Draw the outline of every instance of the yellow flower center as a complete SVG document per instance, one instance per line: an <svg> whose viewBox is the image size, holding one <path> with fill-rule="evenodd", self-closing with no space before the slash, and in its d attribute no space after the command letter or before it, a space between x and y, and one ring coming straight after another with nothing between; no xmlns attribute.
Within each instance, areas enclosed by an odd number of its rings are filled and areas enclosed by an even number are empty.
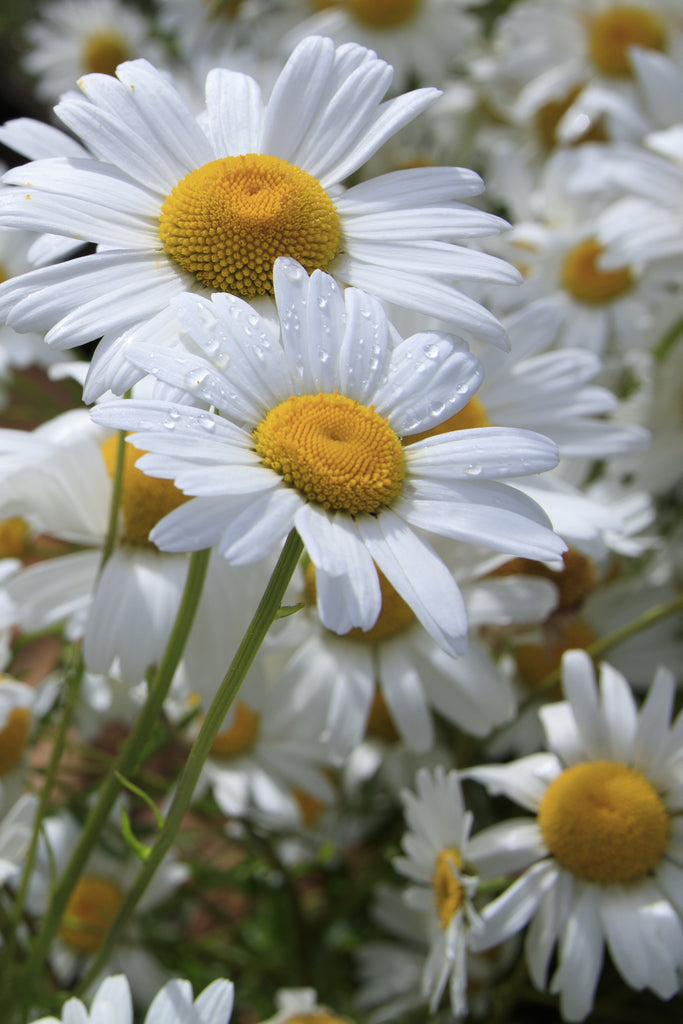
<svg viewBox="0 0 683 1024"><path fill-rule="evenodd" d="M651 50L664 51L667 45L666 30L661 20L653 11L633 5L617 5L593 17L590 23L588 41L588 51L590 59L601 72L615 76L629 76L632 72L628 49L635 46Z"/></svg>
<svg viewBox="0 0 683 1024"><path fill-rule="evenodd" d="M448 848L440 852L436 858L434 874L432 878L436 906L442 928L446 929L462 904L464 897L464 891L458 873L462 865L462 859L459 851L453 848Z"/></svg>
<svg viewBox="0 0 683 1024"><path fill-rule="evenodd" d="M121 499L121 507L124 523L124 533L122 539L125 543L154 546L149 539L149 533L159 520L174 509L190 499L176 488L172 481L148 476L135 466L135 462L144 452L127 443L124 447L123 485ZM113 435L100 447L109 476L114 477L119 443L119 435Z"/></svg>
<svg viewBox="0 0 683 1024"><path fill-rule="evenodd" d="M168 255L211 291L233 293L248 299L273 293L273 265L279 256L288 256L298 260L308 272L326 268L340 249L341 222L333 202L317 180L301 168L271 155L249 154L218 159L191 172L176 185L163 204L159 225L160 238Z"/></svg>
<svg viewBox="0 0 683 1024"><path fill-rule="evenodd" d="M4 263L0 262L0 284L8 280L11 276L8 269Z"/></svg>
<svg viewBox="0 0 683 1024"><path fill-rule="evenodd" d="M584 87L580 85L570 91L565 97L550 101L539 108L535 115L535 125L538 138L544 148L549 151L555 148L560 141L557 136L557 130L559 123L576 99ZM608 140L604 127L600 121L591 124L587 130L573 141L572 145L577 145L588 142L604 142Z"/></svg>
<svg viewBox="0 0 683 1024"><path fill-rule="evenodd" d="M558 570L552 569L542 563L523 558L513 558L491 572L489 576L494 578L514 576L525 576L550 580L558 589L558 603L554 611L558 613L574 611L580 607L596 587L596 574L593 561L575 549L568 549L563 556L563 568Z"/></svg>
<svg viewBox="0 0 683 1024"><path fill-rule="evenodd" d="M205 6L209 8L209 13L210 17L218 17L231 20L237 16L242 0L203 0Z"/></svg>
<svg viewBox="0 0 683 1024"><path fill-rule="evenodd" d="M219 758L228 759L237 757L248 752L253 746L258 736L261 717L259 713L240 700L236 705L232 724L225 730L217 735L211 747L211 756Z"/></svg>
<svg viewBox="0 0 683 1024"><path fill-rule="evenodd" d="M342 511L355 515L361 512L374 513L387 506L399 495L404 477L404 455L401 442L386 420L378 415L372 406L368 407L335 392L331 394L292 396L271 410L254 431L255 447L264 464L278 473L310 501L329 509Z"/></svg>
<svg viewBox="0 0 683 1024"><path fill-rule="evenodd" d="M62 940L80 953L87 954L95 953L100 947L123 902L123 893L117 884L107 878L93 875L81 878L76 885L69 899L59 930L59 935Z"/></svg>
<svg viewBox="0 0 683 1024"><path fill-rule="evenodd" d="M19 762L25 749L30 730L32 717L31 710L25 707L14 707L8 714L5 726L0 731L0 777L7 775Z"/></svg>
<svg viewBox="0 0 683 1024"><path fill-rule="evenodd" d="M125 41L117 34L113 32L94 33L85 40L82 52L82 72L87 73L101 73L113 76L119 64L129 59L131 55Z"/></svg>
<svg viewBox="0 0 683 1024"><path fill-rule="evenodd" d="M398 743L400 737L380 687L376 687L370 708L366 728L366 736L379 738L387 743Z"/></svg>
<svg viewBox="0 0 683 1024"><path fill-rule="evenodd" d="M520 643L513 648L512 654L522 677L527 685L533 688L541 685L547 676L559 669L563 655L566 651L576 649L586 649L595 642L596 636L591 627L578 617L561 616L557 619L552 619L546 627L545 643Z"/></svg>
<svg viewBox="0 0 683 1024"><path fill-rule="evenodd" d="M25 555L27 541L29 533L29 525L20 517L11 517L0 521L0 558L21 558Z"/></svg>
<svg viewBox="0 0 683 1024"><path fill-rule="evenodd" d="M485 427L492 426L484 407L478 396L474 395L467 404L457 413L442 423L423 432L405 437L404 444L408 445L426 438L457 430Z"/></svg>
<svg viewBox="0 0 683 1024"><path fill-rule="evenodd" d="M390 29L404 24L415 17L421 7L421 0L344 0L344 4L353 19L364 25L380 29Z"/></svg>
<svg viewBox="0 0 683 1024"><path fill-rule="evenodd" d="M625 883L641 878L654 869L664 855L669 833L669 818L665 804L650 782L641 772L612 761L602 760L578 764L566 770L550 784L539 807L538 822L549 850L563 868L582 878L602 884Z"/></svg>
<svg viewBox="0 0 683 1024"><path fill-rule="evenodd" d="M608 302L631 289L634 283L630 269L626 267L603 271L597 264L603 250L595 238L589 238L577 244L567 253L562 267L561 278L563 287L578 301L590 304L600 304Z"/></svg>

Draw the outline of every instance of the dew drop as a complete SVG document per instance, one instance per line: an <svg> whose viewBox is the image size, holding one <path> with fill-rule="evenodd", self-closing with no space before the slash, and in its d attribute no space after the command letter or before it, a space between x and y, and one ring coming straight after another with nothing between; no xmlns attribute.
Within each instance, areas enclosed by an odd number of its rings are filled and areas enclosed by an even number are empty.
<svg viewBox="0 0 683 1024"><path fill-rule="evenodd" d="M471 476L480 476L484 468L480 465L475 463L465 466L464 471L466 475Z"/></svg>
<svg viewBox="0 0 683 1024"><path fill-rule="evenodd" d="M424 355L429 359L434 359L438 358L439 354L439 346L433 343L428 343L430 344L425 345L423 349Z"/></svg>
<svg viewBox="0 0 683 1024"><path fill-rule="evenodd" d="M224 351L217 352L212 361L215 367L220 370L224 369L229 363L231 359L230 355Z"/></svg>
<svg viewBox="0 0 683 1024"><path fill-rule="evenodd" d="M209 433L214 431L216 426L214 418L205 414L201 414L197 419L197 421L201 427Z"/></svg>

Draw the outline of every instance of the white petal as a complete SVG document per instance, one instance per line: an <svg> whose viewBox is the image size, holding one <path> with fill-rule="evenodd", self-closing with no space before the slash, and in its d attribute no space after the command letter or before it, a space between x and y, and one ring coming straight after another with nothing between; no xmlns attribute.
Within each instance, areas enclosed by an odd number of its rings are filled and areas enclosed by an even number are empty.
<svg viewBox="0 0 683 1024"><path fill-rule="evenodd" d="M552 861L544 860L533 865L499 897L484 908L481 915L483 923L483 932L472 933L470 945L477 952L499 945L522 929L534 914L545 892L555 884L557 879L557 867Z"/></svg>
<svg viewBox="0 0 683 1024"><path fill-rule="evenodd" d="M216 157L233 156L259 152L263 109L260 86L248 75L221 68L215 68L209 72L206 81L207 129Z"/></svg>
<svg viewBox="0 0 683 1024"><path fill-rule="evenodd" d="M361 515L356 521L360 535L373 559L392 585L410 606L419 620L442 649L456 657L466 649L467 620L462 596L451 574L432 548L395 515L387 510L374 517Z"/></svg>
<svg viewBox="0 0 683 1024"><path fill-rule="evenodd" d="M550 988L553 993L561 993L561 1008L563 1018L570 1021L582 1021L591 1010L602 966L604 946L598 912L598 897L594 887L586 886L579 890L580 894L571 909L560 939L559 956L560 964L552 979Z"/></svg>
<svg viewBox="0 0 683 1024"><path fill-rule="evenodd" d="M385 644L381 646L379 653L382 690L389 710L399 732L409 748L417 752L424 752L432 747L434 740L434 733L431 715L428 708L419 675L415 668L407 659L400 645Z"/></svg>

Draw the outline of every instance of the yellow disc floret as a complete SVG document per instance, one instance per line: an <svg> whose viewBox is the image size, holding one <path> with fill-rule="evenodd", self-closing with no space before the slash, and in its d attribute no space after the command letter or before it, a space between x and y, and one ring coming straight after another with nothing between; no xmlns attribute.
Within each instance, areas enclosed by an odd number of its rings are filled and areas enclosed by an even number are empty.
<svg viewBox="0 0 683 1024"><path fill-rule="evenodd" d="M272 155L248 154L215 160L191 172L176 185L163 204L159 225L160 238L168 255L212 292L228 292L248 299L273 293L273 265L279 256L293 257L310 273L316 269L325 269L340 249L341 224L334 204L317 179L300 168Z"/></svg>
<svg viewBox="0 0 683 1024"><path fill-rule="evenodd" d="M230 726L216 736L211 747L211 756L227 760L247 753L253 746L259 733L261 715L241 700L236 704L233 720Z"/></svg>
<svg viewBox="0 0 683 1024"><path fill-rule="evenodd" d="M405 24L415 17L421 6L421 0L343 0L352 18L364 25L379 29L390 29Z"/></svg>
<svg viewBox="0 0 683 1024"><path fill-rule="evenodd" d="M656 51L665 51L667 43L666 30L660 19L654 11L633 5L616 5L595 16L590 23L588 42L588 50L590 58L596 67L603 73L614 76L629 76L632 72L628 49L635 46Z"/></svg>
<svg viewBox="0 0 683 1024"><path fill-rule="evenodd" d="M446 929L462 904L464 896L464 890L459 878L459 871L462 865L462 857L457 849L449 848L441 851L436 858L435 870L432 880L435 897L435 902L442 928Z"/></svg>
<svg viewBox="0 0 683 1024"><path fill-rule="evenodd" d="M134 544L153 545L149 540L149 533L159 520L190 498L176 488L172 481L148 476L135 466L135 462L145 453L126 442L124 452L123 488L121 499L121 507L124 523L124 533L122 539L125 543ZM118 435L113 435L100 447L109 475L114 477L119 441Z"/></svg>
<svg viewBox="0 0 683 1024"><path fill-rule="evenodd" d="M317 1008L309 1012L298 1013L281 1022L283 1024L352 1024L347 1019L332 1014L321 1008Z"/></svg>
<svg viewBox="0 0 683 1024"><path fill-rule="evenodd" d="M271 410L254 431L255 446L265 465L281 475L287 483L299 490L307 500L321 505L326 509L342 511L355 515L361 512L374 513L391 504L400 493L405 473L403 447L389 423L373 409L335 392L331 394L292 396Z"/></svg>
<svg viewBox="0 0 683 1024"><path fill-rule="evenodd" d="M32 717L31 710L26 707L14 707L9 711L4 727L0 728L0 777L8 774L20 761L26 746L30 730Z"/></svg>
<svg viewBox="0 0 683 1024"><path fill-rule="evenodd" d="M617 762L602 760L573 765L550 784L540 805L538 816L539 826L549 850L562 867L580 877L601 884L626 883L643 877L659 863L667 845L670 821L665 804L651 783L641 772Z"/></svg>
<svg viewBox="0 0 683 1024"><path fill-rule="evenodd" d="M117 884L108 878L93 875L81 878L76 885L69 899L59 931L60 938L79 953L90 954L95 953L100 947L123 902L123 893Z"/></svg>
<svg viewBox="0 0 683 1024"><path fill-rule="evenodd" d="M90 35L84 42L82 54L82 69L84 73L100 73L114 76L117 66L130 58L131 54L124 40L117 34L113 32L102 32Z"/></svg>
<svg viewBox="0 0 683 1024"><path fill-rule="evenodd" d="M598 261L604 251L595 238L589 238L575 245L567 254L563 264L561 276L563 287L578 301L593 305L609 302L631 289L634 283L630 269L626 267L607 270L599 268Z"/></svg>
<svg viewBox="0 0 683 1024"><path fill-rule="evenodd" d="M0 558L21 558L25 555L29 532L29 524L20 517L11 517L0 521Z"/></svg>

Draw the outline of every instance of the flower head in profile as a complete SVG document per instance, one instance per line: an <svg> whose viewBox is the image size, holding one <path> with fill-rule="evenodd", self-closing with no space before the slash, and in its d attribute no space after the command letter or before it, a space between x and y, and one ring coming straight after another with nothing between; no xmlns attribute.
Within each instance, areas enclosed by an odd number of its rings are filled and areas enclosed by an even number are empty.
<svg viewBox="0 0 683 1024"><path fill-rule="evenodd" d="M422 974L422 993L429 999L432 1012L436 1009L448 983L452 1012L457 1016L466 1015L467 957L470 931L479 927L478 915L472 903L479 882L467 869L469 836L473 815L466 811L457 775L440 767L432 773L424 767L416 775L416 793L406 790L402 794L405 815L409 830L402 839L404 855L394 860L394 867L414 883L404 894L406 902L412 907L430 915L432 936Z"/></svg>
<svg viewBox="0 0 683 1024"><path fill-rule="evenodd" d="M317 603L323 624L338 632L373 626L382 607L378 568L438 643L451 654L462 653L466 629L465 604L450 572L423 535L423 531L545 560L557 560L564 546L537 505L496 479L540 472L556 464L556 447L547 438L529 431L498 428L463 430L404 446L401 439L448 418L468 401L480 383L481 365L464 344L447 335L430 331L400 341L377 300L356 289L341 290L332 277L317 270L311 277L293 260L279 259L275 268L275 294L280 324L264 318L243 300L227 295L181 297L173 307L189 337L185 350L170 350L162 344L130 345L125 352L137 365L184 394L185 402L127 400L103 403L92 412L96 421L132 431L131 442L148 453L137 464L146 474L174 480L177 487L193 498L160 521L149 536L163 550L184 551L215 546L233 564L255 563L273 551L293 528L298 531L316 568ZM186 405L188 394L220 413Z"/></svg>
<svg viewBox="0 0 683 1024"><path fill-rule="evenodd" d="M121 63L116 76L88 74L78 82L83 96L66 96L55 109L59 118L85 145L92 158L42 159L9 172L0 205L0 224L88 240L101 248L95 253L26 274L0 289L0 313L15 330L45 330L47 343L65 349L102 337L85 387L88 402L110 388L122 394L136 379L121 353L120 335L129 328L144 338L149 320L181 292L234 294L249 300L273 295L273 265L278 256L294 257L310 272L321 268L388 301L433 314L471 334L505 345L505 333L494 316L455 287L454 281L518 281L518 272L503 261L453 243L499 230L502 220L461 203L483 189L480 176L463 168L416 168L393 172L344 190L341 183L437 97L437 89L421 89L382 103L392 78L392 67L358 44L335 47L331 40L310 36L297 47L279 76L267 103L253 78L222 68L211 70L206 81L206 110L196 119L166 75L144 60Z"/></svg>
<svg viewBox="0 0 683 1024"><path fill-rule="evenodd" d="M607 663L601 667L599 692L591 660L584 651L572 650L563 659L563 686L568 701L545 705L539 712L551 752L534 754L505 765L479 766L466 774L520 804L537 816L498 823L478 834L470 843L470 853L481 877L523 872L515 882L481 912L485 930L476 938L480 950L496 946L530 923L525 946L532 982L545 990L553 949L558 948L557 966L550 981L550 991L559 995L563 1019L579 1022L591 1011L606 949L626 983L636 989L650 988L662 999L670 999L680 988L683 963L683 844L681 840L683 764L681 757L682 715L672 724L673 676L660 669L640 710L625 678Z"/></svg>

